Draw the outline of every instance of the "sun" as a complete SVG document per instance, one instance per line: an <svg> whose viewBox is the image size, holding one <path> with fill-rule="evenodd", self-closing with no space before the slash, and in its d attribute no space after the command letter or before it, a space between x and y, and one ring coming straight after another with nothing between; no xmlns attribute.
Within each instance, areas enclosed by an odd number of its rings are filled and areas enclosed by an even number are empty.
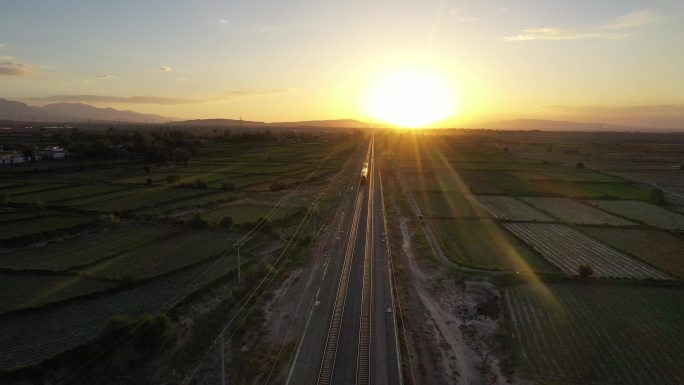
<svg viewBox="0 0 684 385"><path fill-rule="evenodd" d="M403 69L386 73L373 84L364 102L366 113L379 120L398 126L408 128L421 128L446 119L456 114L458 107L453 91L446 82L435 73L427 70L417 69Z"/></svg>

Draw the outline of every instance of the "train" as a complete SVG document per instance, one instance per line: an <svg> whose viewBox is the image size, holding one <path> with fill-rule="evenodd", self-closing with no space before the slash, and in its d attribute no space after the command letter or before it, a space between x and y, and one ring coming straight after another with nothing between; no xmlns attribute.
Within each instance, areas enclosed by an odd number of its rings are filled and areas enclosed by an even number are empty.
<svg viewBox="0 0 684 385"><path fill-rule="evenodd" d="M363 185L367 183L368 173L368 162L365 162L363 167L361 171L360 178L360 184Z"/></svg>

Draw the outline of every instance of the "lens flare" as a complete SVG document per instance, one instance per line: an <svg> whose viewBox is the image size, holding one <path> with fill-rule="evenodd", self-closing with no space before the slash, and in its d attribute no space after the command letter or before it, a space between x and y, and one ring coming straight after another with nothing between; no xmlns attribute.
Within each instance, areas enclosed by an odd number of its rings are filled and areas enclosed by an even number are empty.
<svg viewBox="0 0 684 385"><path fill-rule="evenodd" d="M456 114L459 110L459 106L452 90L447 83L434 73L429 71L413 70L400 70L388 73L381 77L372 87L364 103L366 111L372 117L397 126L409 128L420 128L446 119Z"/></svg>

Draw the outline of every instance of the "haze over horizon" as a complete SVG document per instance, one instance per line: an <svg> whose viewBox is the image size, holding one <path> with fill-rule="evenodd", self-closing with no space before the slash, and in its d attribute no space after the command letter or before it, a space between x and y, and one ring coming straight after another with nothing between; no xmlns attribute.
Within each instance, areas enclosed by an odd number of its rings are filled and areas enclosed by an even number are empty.
<svg viewBox="0 0 684 385"><path fill-rule="evenodd" d="M381 99L410 83L406 93L417 93L423 109L443 101L450 110L441 109L437 123L423 116L400 116L398 120L417 125L448 126L498 119L535 118L665 128L684 128L684 48L678 41L684 34L684 4L674 0L586 3L528 0L520 2L488 1L473 3L462 1L359 1L325 4L311 0L233 4L215 1L199 4L177 1L95 3L83 1L49 2L31 1L3 2L0 17L0 97L38 106L56 102L73 102L189 119L242 117L254 121L292 121L347 118L379 122L386 105L369 110L367 100L382 77L393 71L408 69L433 76L440 88L411 84L412 76L404 76L379 94ZM410 105L415 99L397 101Z"/></svg>

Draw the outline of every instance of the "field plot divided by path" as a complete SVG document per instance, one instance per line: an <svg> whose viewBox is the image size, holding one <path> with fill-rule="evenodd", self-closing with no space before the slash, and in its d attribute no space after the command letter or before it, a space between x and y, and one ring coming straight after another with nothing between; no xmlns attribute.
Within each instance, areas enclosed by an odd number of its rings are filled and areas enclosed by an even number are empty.
<svg viewBox="0 0 684 385"><path fill-rule="evenodd" d="M163 239L116 256L84 269L84 272L94 277L125 280L137 280L152 277L190 265L220 254L231 248L238 237L236 233L231 233L224 230L198 230L183 233L168 239Z"/></svg>
<svg viewBox="0 0 684 385"><path fill-rule="evenodd" d="M49 309L40 310L6 319L0 319L0 366L4 370L38 362L91 340L99 336L111 318L117 315L136 315L158 311L162 312L170 309L188 295L236 268L236 262L234 257L220 259L216 262L209 262L190 269L171 274L138 287L101 298L82 300Z"/></svg>
<svg viewBox="0 0 684 385"><path fill-rule="evenodd" d="M568 198L552 197L526 197L520 199L562 221L567 223L583 225L596 225L627 226L636 224L623 218L618 217Z"/></svg>
<svg viewBox="0 0 684 385"><path fill-rule="evenodd" d="M434 232L447 255L460 265L483 269L529 271L540 272L558 272L558 269L543 258L532 251L528 246L505 231L492 219L429 219L428 222Z"/></svg>
<svg viewBox="0 0 684 385"><path fill-rule="evenodd" d="M41 275L37 274L27 275L9 274L0 272L0 308L0 313L26 308L37 307L45 304L112 288L117 285L111 282L97 280L75 275Z"/></svg>
<svg viewBox="0 0 684 385"><path fill-rule="evenodd" d="M684 303L684 291L674 288L630 287L622 285L602 285L550 284L543 287L532 284L515 286L507 289L505 295L516 335L516 345L521 349L528 368L534 378L545 383L625 385L679 385L684 377L684 366L681 361L684 356L684 324L681 320Z"/></svg>
<svg viewBox="0 0 684 385"><path fill-rule="evenodd" d="M558 267L568 275L577 275L579 266L584 265L591 266L595 275L602 276L665 279L670 278L667 274L609 247L566 225L558 224L526 223L505 223L504 226Z"/></svg>
<svg viewBox="0 0 684 385"><path fill-rule="evenodd" d="M41 233L46 233L54 231L59 231L79 226L94 221L90 218L77 216L46 216L16 221L0 223L0 241L23 237Z"/></svg>
<svg viewBox="0 0 684 385"><path fill-rule="evenodd" d="M94 233L86 234L73 238L47 244L41 247L32 247L15 250L0 254L0 267L19 270L26 269L59 271L74 267L87 265L95 262L141 246L154 241L155 239L169 234L174 231L173 227L154 225L118 225L104 228Z"/></svg>
<svg viewBox="0 0 684 385"><path fill-rule="evenodd" d="M612 228L590 227L582 230L605 243L639 258L663 270L684 279L684 239L667 232L653 229L642 229L632 228L628 229Z"/></svg>
<svg viewBox="0 0 684 385"><path fill-rule="evenodd" d="M612 213L643 222L652 226L667 230L684 229L684 215L674 213L663 208L652 204L640 201L599 200L591 200L589 203Z"/></svg>
<svg viewBox="0 0 684 385"><path fill-rule="evenodd" d="M519 221L553 221L553 218L515 198L506 196L495 196L481 195L476 197L482 207L490 213L492 217L500 220Z"/></svg>
<svg viewBox="0 0 684 385"><path fill-rule="evenodd" d="M429 192L420 191L412 193L420 207L422 214L427 217L479 218L485 218L489 217L488 213L483 209L479 205L472 195L467 195L449 192Z"/></svg>

